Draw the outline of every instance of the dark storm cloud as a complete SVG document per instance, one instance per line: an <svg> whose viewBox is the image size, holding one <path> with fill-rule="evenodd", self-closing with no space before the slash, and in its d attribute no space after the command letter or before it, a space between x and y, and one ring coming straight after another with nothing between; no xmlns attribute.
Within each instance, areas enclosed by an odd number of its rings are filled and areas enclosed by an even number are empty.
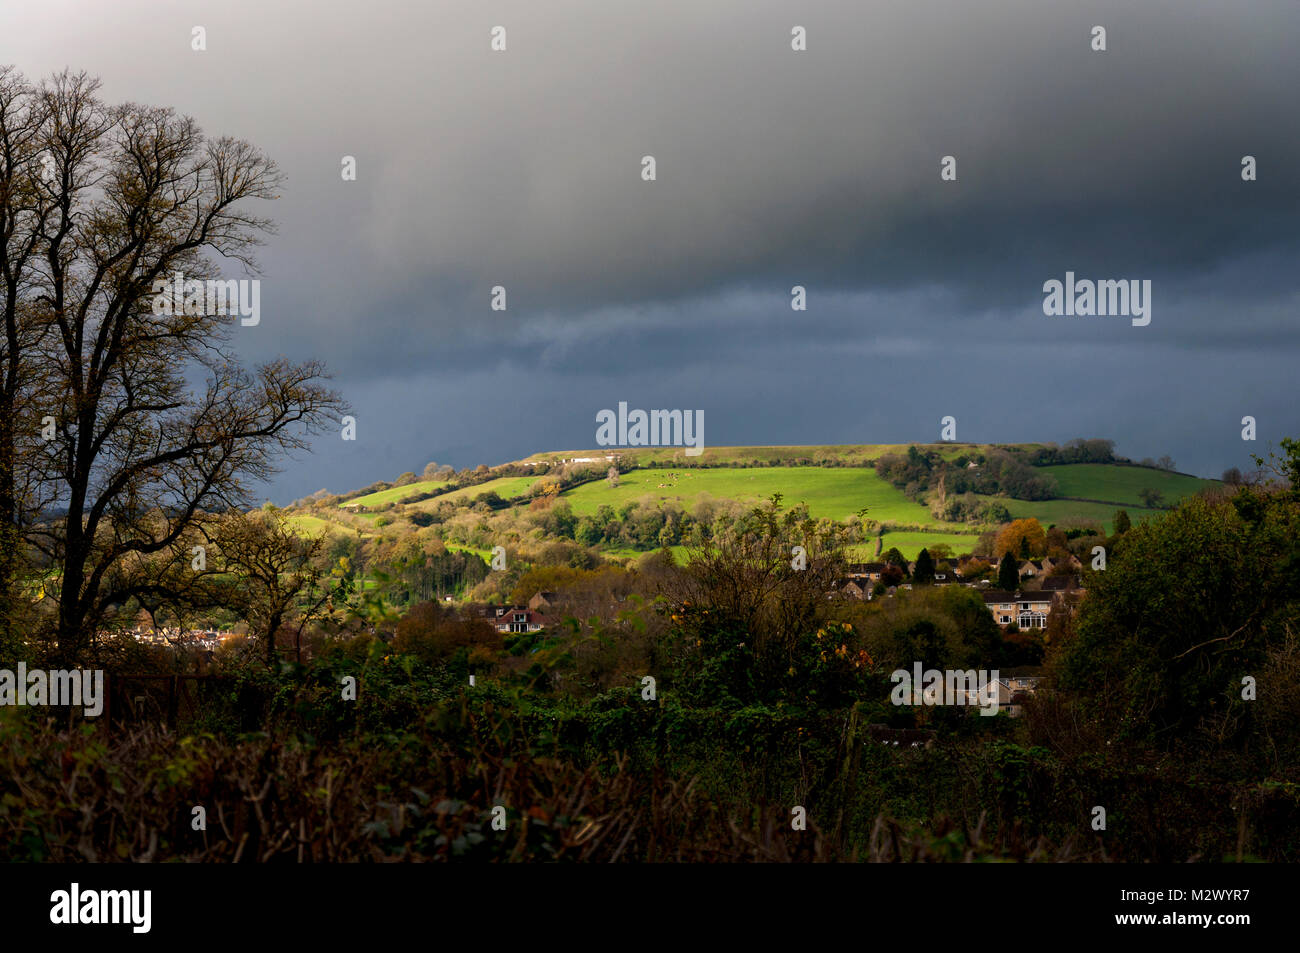
<svg viewBox="0 0 1300 953"><path fill-rule="evenodd" d="M239 337L250 358L280 354L327 359L363 421L357 446L322 444L313 478L284 477L293 493L365 482L439 458L460 465L497 461L551 446L591 446L595 411L620 400L708 410L710 443L931 440L940 415L958 413L965 438L999 440L1115 436L1132 456L1173 455L1210 473L1244 460L1232 421L1268 405L1272 437L1300 429L1279 360L1296 356L1300 129L1295 117L1300 7L1293 3L855 2L463 3L54 3L0 11L1 59L37 76L69 64L101 75L108 98L166 104L193 115L208 132L248 137L281 162L289 180L270 212L282 225L263 253L263 323ZM1133 329L1126 320L1045 318L1041 284L1070 270L1085 278L1151 278L1155 294L1152 325ZM507 26L509 51L489 52L488 29ZM487 309L492 285L508 288L509 312ZM809 312L789 311L793 284L808 287ZM1240 181L1240 158L1258 157L1259 182ZM808 52L790 51L790 26L808 28ZM941 156L957 157L958 181L939 181ZM655 155L659 181L640 181L640 157ZM357 156L358 181L340 180L341 156ZM1107 52L1088 48L1093 24L1107 27ZM208 52L190 50L190 28L207 28ZM1034 407L1033 416L1008 419L1006 406Z"/></svg>

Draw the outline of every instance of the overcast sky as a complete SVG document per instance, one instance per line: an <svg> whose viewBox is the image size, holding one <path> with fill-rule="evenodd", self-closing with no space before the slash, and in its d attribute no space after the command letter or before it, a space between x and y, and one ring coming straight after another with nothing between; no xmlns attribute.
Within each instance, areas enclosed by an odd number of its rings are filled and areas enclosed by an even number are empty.
<svg viewBox="0 0 1300 953"><path fill-rule="evenodd" d="M1210 477L1300 430L1300 112L1300 5L1293 0L1122 2L789 2L709 0L635 2L310 0L48 0L0 4L0 57L35 79L67 66L101 76L105 99L174 106L212 134L246 138L270 154L287 174L282 198L261 209L281 226L262 251L262 324L237 332L245 358L322 358L357 415L357 440L322 439L266 489L280 503L324 487L339 492L439 461L460 467L503 462L541 450L593 448L599 409L628 407L703 410L707 445L932 442L949 414L961 440L1000 442L1108 437L1130 458L1173 456L1180 470ZM1044 316L1044 281L1077 278L1151 280L1151 319ZM807 287L807 312L790 310L791 286ZM1241 441L1241 417L1258 419L1258 442ZM489 309L492 286L507 288L508 311ZM940 181L940 159L956 157L957 181ZM1242 156L1256 156L1258 181L1242 181ZM657 181L641 180L641 156L655 156ZM490 51L493 26L506 27L506 52ZM793 26L807 28L807 51L791 51ZM340 176L343 155L356 156L357 181ZM205 27L207 51L191 50L192 27ZM1093 51L1092 26L1106 27L1106 52Z"/></svg>

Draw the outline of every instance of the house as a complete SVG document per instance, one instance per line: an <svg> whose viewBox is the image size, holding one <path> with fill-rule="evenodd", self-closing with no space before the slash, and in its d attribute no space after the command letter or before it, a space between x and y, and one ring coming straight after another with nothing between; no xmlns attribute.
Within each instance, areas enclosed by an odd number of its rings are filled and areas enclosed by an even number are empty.
<svg viewBox="0 0 1300 953"><path fill-rule="evenodd" d="M854 563L848 567L849 578L857 579L861 578L873 582L878 582L887 564L882 562Z"/></svg>
<svg viewBox="0 0 1300 953"><path fill-rule="evenodd" d="M1009 625L1013 621L1015 614L1015 594L1004 590L988 590L983 593L986 607L990 610L996 622L1001 626Z"/></svg>
<svg viewBox="0 0 1300 953"><path fill-rule="evenodd" d="M1011 693L1023 691L1031 694L1035 692L1038 684L1041 680L1041 676L1025 674L1013 675L1009 674L1000 678L999 682Z"/></svg>
<svg viewBox="0 0 1300 953"><path fill-rule="evenodd" d="M1046 628L1047 619L1055 601L1056 593L1050 592L1008 592L1004 590L989 590L984 592L984 600L998 625L1005 627L1013 623L1021 629Z"/></svg>
<svg viewBox="0 0 1300 953"><path fill-rule="evenodd" d="M1013 671L988 682L986 696L977 688L969 688L966 692L965 704L973 709L983 707L989 703L995 703L999 711L1005 711L1013 717L1020 715L1024 704L1034 695L1041 678L1034 670Z"/></svg>
<svg viewBox="0 0 1300 953"><path fill-rule="evenodd" d="M576 457L560 458L557 462L561 464L574 463L591 463L614 462L617 456L612 454L601 457Z"/></svg>
<svg viewBox="0 0 1300 953"><path fill-rule="evenodd" d="M1040 561L1031 560L1027 560L1019 566L1019 573L1021 578L1032 577L1045 574L1044 564Z"/></svg>
<svg viewBox="0 0 1300 953"><path fill-rule="evenodd" d="M1024 709L1024 704L1033 697L1042 678L1035 675L1004 675L997 682L997 707L1016 719Z"/></svg>
<svg viewBox="0 0 1300 953"><path fill-rule="evenodd" d="M1061 557L1054 559L1049 557L1042 560L1043 574L1046 575L1054 572L1075 571L1082 569L1082 564L1077 557L1071 554L1066 557Z"/></svg>
<svg viewBox="0 0 1300 953"><path fill-rule="evenodd" d="M499 633L520 633L540 631L551 624L551 620L541 613L524 606L508 606L504 607L496 607L493 623Z"/></svg>
<svg viewBox="0 0 1300 953"><path fill-rule="evenodd" d="M995 689L996 698L1000 710L1007 711L1010 716L1016 717L1022 714L1024 704L1033 697L1041 680L1040 676L1024 674L1017 675L1009 674L998 678Z"/></svg>
<svg viewBox="0 0 1300 953"><path fill-rule="evenodd" d="M528 601L528 608L537 611L542 611L554 607L557 597L557 593L553 591L539 591Z"/></svg>
<svg viewBox="0 0 1300 953"><path fill-rule="evenodd" d="M849 578L839 580L835 586L835 592L847 598L862 600L871 598L872 584L865 578L859 579Z"/></svg>

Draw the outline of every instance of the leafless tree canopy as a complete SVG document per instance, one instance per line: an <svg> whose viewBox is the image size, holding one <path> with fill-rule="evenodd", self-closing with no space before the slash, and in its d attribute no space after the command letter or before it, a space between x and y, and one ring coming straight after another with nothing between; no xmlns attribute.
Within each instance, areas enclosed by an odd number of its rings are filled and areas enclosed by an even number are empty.
<svg viewBox="0 0 1300 953"><path fill-rule="evenodd" d="M279 360L251 369L238 364L228 346L238 318L201 308L154 314L155 280L245 277L257 274L253 251L273 225L248 211L259 200L274 199L282 178L274 162L248 143L230 138L207 139L193 121L165 108L103 103L95 78L66 72L35 85L10 68L0 67L0 297L4 330L0 348L0 577L5 607L36 573L54 610L50 621L61 653L73 658L84 650L109 608L159 588L183 585L177 548L197 526L214 514L247 504L251 486L345 409L337 395L325 386L322 365Z"/></svg>

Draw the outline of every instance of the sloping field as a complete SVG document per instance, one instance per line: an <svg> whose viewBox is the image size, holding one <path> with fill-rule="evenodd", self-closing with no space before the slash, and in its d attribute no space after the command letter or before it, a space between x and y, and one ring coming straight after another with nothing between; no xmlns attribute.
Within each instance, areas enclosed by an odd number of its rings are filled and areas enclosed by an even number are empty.
<svg viewBox="0 0 1300 953"><path fill-rule="evenodd" d="M940 532L899 531L886 533L883 540L882 552L887 552L891 548L896 548L908 559L915 559L922 548L927 548L940 544L946 544L952 548L954 557L969 553L978 540L978 534L960 534ZM875 542L846 547L847 558L853 562L870 562L880 559L875 554Z"/></svg>
<svg viewBox="0 0 1300 953"><path fill-rule="evenodd" d="M288 516L288 521L297 527L302 534L316 536L323 533L346 532L354 532L341 524L330 521L308 513L293 513Z"/></svg>
<svg viewBox="0 0 1300 953"><path fill-rule="evenodd" d="M1219 481L1145 467L1098 464L1073 464L1041 468L1043 472L1051 475L1057 480L1059 496L1110 502L1123 506L1141 506L1140 492L1145 489L1154 489L1162 494L1165 502L1171 504L1183 497L1192 495L1207 487L1218 485Z"/></svg>
<svg viewBox="0 0 1300 953"><path fill-rule="evenodd" d="M391 503L395 503L407 497L434 490L446 485L447 481L441 480L425 480L398 487L394 487L353 499L339 505L344 508L357 505L369 507Z"/></svg>
<svg viewBox="0 0 1300 953"><path fill-rule="evenodd" d="M622 473L617 488L602 479L563 492L576 515L595 515L604 504L616 509L643 499L674 501L689 510L702 499L733 500L756 505L780 492L787 506L806 502L812 515L844 521L866 506L869 520L922 527L926 530L887 533L884 548L896 547L911 559L924 546L946 543L959 553L969 551L980 528L934 520L926 506L914 502L866 467L805 465L710 469L658 467ZM1038 502L991 497L1006 506L1013 518L1035 517L1045 526L1094 519L1112 533L1115 510L1124 508L1135 523L1162 512L1142 506L1138 493L1147 488L1160 492L1167 505L1218 482L1145 467L1104 464L1077 464L1041 468L1056 479L1062 498ZM700 460L715 462L788 459L792 457L862 463L888 453L905 453L908 445L818 445L803 447L708 447ZM409 509L432 509L444 501L464 504L489 491L507 500L525 495L540 477L501 477L412 504ZM443 481L421 481L348 501L366 507L381 506L446 485ZM619 448L621 457L640 461L681 459L682 448ZM326 531L355 532L349 527L309 513L292 517L304 532L315 534ZM934 444L925 446L951 458L975 450L987 451L992 445ZM607 451L555 451L534 455L530 460L557 460L578 456L602 459ZM871 560L875 546L868 544L851 554L856 559ZM373 523L377 514L361 514Z"/></svg>
<svg viewBox="0 0 1300 953"><path fill-rule="evenodd" d="M1083 519L1095 520L1103 525L1108 535L1114 531L1113 518L1117 509L1124 509L1134 524L1145 518L1159 515L1162 511L1124 504L1096 503L1057 499L1044 501L1025 501L996 497L979 497L983 499L995 500L1006 506L1013 518L1036 518L1045 528L1055 524L1060 525Z"/></svg>
<svg viewBox="0 0 1300 953"><path fill-rule="evenodd" d="M431 509L443 502L470 502L483 493L496 492L504 501L526 494L539 477L501 477L473 486L463 488L417 503L408 505L413 509Z"/></svg>
<svg viewBox="0 0 1300 953"><path fill-rule="evenodd" d="M553 462L575 458L593 458L602 465L607 455L616 454L623 460L643 465L653 461L662 462L688 461L694 464L717 464L721 463L784 460L803 457L817 464L823 459L837 461L849 466L860 466L887 453L906 454L908 447L914 445L919 449L938 451L944 459L949 459L976 451L986 452L995 447L1018 447L1028 450L1045 446L1041 444L998 445L954 443L900 444L706 447L699 456L687 458L683 447L605 448L589 450L551 451L534 454L524 460Z"/></svg>
<svg viewBox="0 0 1300 953"><path fill-rule="evenodd" d="M932 518L927 507L911 501L869 468L764 467L740 469L644 469L621 474L618 487L610 487L604 479L573 488L560 495L571 503L575 515L594 515L602 504L619 507L647 496L661 500L675 500L689 510L704 494L717 498L757 503L780 491L786 506L806 501L812 516L844 520L861 508L868 507L868 519L952 528Z"/></svg>

